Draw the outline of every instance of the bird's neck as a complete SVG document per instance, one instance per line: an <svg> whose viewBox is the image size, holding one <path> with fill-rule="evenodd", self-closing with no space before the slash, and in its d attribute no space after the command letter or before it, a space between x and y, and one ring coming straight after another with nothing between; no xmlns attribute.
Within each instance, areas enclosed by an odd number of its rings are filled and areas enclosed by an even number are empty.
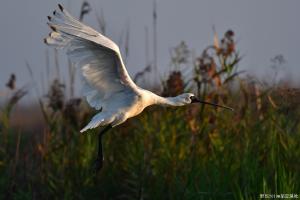
<svg viewBox="0 0 300 200"><path fill-rule="evenodd" d="M184 104L182 102L181 103L177 97L162 97L158 95L154 94L155 96L155 104L163 106L183 106Z"/></svg>
<svg viewBox="0 0 300 200"><path fill-rule="evenodd" d="M145 106L154 105L169 106L183 106L184 104L182 102L181 103L177 97L162 97L158 95L147 90L141 89L140 92L142 93L144 104Z"/></svg>

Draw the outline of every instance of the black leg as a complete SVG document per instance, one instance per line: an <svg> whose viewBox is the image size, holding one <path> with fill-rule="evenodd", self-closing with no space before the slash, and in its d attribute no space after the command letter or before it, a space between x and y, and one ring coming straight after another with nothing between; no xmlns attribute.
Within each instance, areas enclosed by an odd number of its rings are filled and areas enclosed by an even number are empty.
<svg viewBox="0 0 300 200"><path fill-rule="evenodd" d="M94 164L94 172L97 173L103 166L103 159L104 161L103 152L102 141L102 137L106 132L112 128L112 127L113 126L109 125L107 126L99 133L98 138L98 152L96 160Z"/></svg>

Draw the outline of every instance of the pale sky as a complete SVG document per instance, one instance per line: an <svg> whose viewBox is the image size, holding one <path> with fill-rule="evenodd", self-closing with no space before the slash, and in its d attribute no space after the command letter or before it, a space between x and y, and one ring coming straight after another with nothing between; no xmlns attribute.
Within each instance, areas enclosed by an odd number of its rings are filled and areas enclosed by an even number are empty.
<svg viewBox="0 0 300 200"><path fill-rule="evenodd" d="M270 58L282 53L287 61L285 73L290 74L294 80L298 80L300 76L299 60L300 30L299 20L300 16L300 0L294 0L204 0L157 0L158 30L158 64L160 71L164 73L170 69L170 48L175 46L184 39L188 46L199 54L208 45L212 43L213 39L212 26L215 26L220 37L226 30L231 29L235 31L239 49L244 58L240 65L240 69L244 69L252 73L264 74L271 65ZM45 60L45 52L47 47L51 54L51 72L50 77L54 77L53 50L44 45L42 39L48 34L49 30L46 24L47 20L46 16L52 13L58 3L62 4L74 15L78 18L82 0L63 0L59 1L47 0L3 0L0 5L0 91L4 88L4 84L11 73L16 73L19 86L31 81L26 66L26 60L31 65L37 78L37 84L40 84L40 76L46 76ZM153 0L89 0L93 10L84 20L85 23L99 30L95 14L103 11L107 26L107 35L118 43L121 34L129 23L130 29L130 54L126 65L131 76L145 67L145 27L148 27L150 40L152 36L152 16ZM66 56L60 52L61 66L64 74L67 70L65 66ZM150 45L150 58L152 58L152 45Z"/></svg>

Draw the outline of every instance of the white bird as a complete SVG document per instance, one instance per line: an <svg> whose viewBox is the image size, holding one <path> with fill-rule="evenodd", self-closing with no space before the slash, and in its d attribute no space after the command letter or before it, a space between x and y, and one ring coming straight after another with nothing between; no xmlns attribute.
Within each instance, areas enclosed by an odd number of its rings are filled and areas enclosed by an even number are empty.
<svg viewBox="0 0 300 200"><path fill-rule="evenodd" d="M101 126L106 126L99 135L99 149L95 167L97 171L101 168L103 163L102 146L101 138L105 132L111 128L123 123L129 118L133 117L141 113L147 107L151 105L176 106L182 106L197 102L225 108L232 110L232 108L198 100L193 93L185 93L178 96L165 98L157 95L147 90L140 88L133 82L128 73L123 62L119 48L113 41L99 33L90 27L85 25L76 19L58 3L58 9L54 11L52 16L48 16L49 21L48 24L53 31L49 35L44 41L47 44L58 48L62 48L66 49L68 57L77 67L81 69L81 73L83 82L83 94L90 106L99 111L85 127L79 132L83 132Z"/></svg>

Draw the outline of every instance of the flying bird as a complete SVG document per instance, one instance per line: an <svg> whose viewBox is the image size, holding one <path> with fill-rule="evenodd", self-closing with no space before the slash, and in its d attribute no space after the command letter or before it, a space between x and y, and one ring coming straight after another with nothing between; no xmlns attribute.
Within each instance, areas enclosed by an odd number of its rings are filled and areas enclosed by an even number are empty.
<svg viewBox="0 0 300 200"><path fill-rule="evenodd" d="M90 106L99 111L91 120L80 132L84 132L90 129L100 126L105 128L100 133L98 137L99 142L97 159L93 168L97 171L101 169L103 164L102 136L110 129L125 122L129 118L133 117L141 113L147 107L151 105L174 106L182 106L194 103L199 103L206 104L233 110L232 108L199 100L193 93L185 93L175 97L170 97L164 98L149 91L141 88L134 83L130 77L123 62L120 50L117 44L111 40L90 27L85 25L73 17L62 5L58 4L58 9L55 10L51 16L48 16L48 24L52 31L44 41L47 45L65 49L68 56L72 63L80 69L83 85L83 94Z"/></svg>

